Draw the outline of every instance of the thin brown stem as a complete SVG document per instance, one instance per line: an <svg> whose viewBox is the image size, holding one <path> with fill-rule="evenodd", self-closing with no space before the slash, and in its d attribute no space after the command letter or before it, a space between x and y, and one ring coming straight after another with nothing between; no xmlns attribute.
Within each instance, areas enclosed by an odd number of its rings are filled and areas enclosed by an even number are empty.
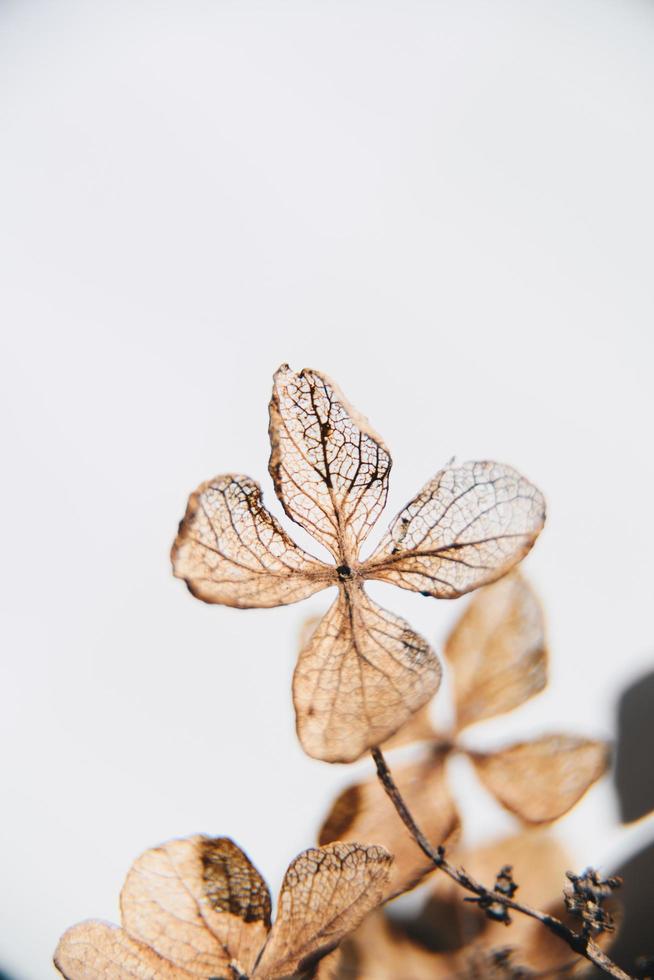
<svg viewBox="0 0 654 980"><path fill-rule="evenodd" d="M483 900L489 900L506 908L537 920L550 931L568 944L573 951L591 961L604 973L620 980L635 980L614 963L588 935L576 932L556 917L532 908L478 882L463 869L451 865L446 858L444 848L432 846L416 823L395 783L381 750L376 746L371 751L380 781L400 817L418 846L433 863L460 886Z"/></svg>

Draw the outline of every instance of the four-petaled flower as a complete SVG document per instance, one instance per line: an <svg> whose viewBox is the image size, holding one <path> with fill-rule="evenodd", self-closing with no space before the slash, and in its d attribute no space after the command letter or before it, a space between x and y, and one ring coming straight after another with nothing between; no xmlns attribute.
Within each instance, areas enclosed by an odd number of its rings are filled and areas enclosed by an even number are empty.
<svg viewBox="0 0 654 980"><path fill-rule="evenodd" d="M610 756L606 742L560 733L541 736L488 752L475 751L459 740L463 729L480 721L510 711L540 692L547 682L547 655L543 614L533 590L521 575L513 573L476 594L448 637L444 648L452 673L456 718L452 731L436 730L429 716L429 705L419 712L393 737L386 749L419 741L425 743L425 750L418 760L393 769L394 780L416 821L434 845L445 844L459 827L459 817L446 779L446 761L453 752L462 752L471 760L480 779L501 804L526 824L548 823L564 815L606 770ZM319 841L358 839L375 840L396 855L389 883L389 896L410 888L433 868L409 835L376 777L345 789L336 800L320 832Z"/></svg>
<svg viewBox="0 0 654 980"><path fill-rule="evenodd" d="M331 952L381 900L392 858L382 847L337 843L303 852L289 865L279 896L276 921L271 928L271 900L267 885L245 854L229 839L198 836L168 842L145 852L131 867L120 896L122 928L92 919L72 927L61 938L54 957L56 967L67 980L234 980L323 980L332 975Z"/></svg>
<svg viewBox="0 0 654 980"><path fill-rule="evenodd" d="M295 602L331 585L339 586L337 597L302 651L295 671L293 689L299 738L307 754L328 761L352 761L393 734L438 688L442 668L428 644L402 619L376 605L363 590L364 580L377 579L437 598L455 598L502 576L529 551L544 523L545 509L542 494L513 469L494 462L472 462L444 467L396 517L372 555L362 562L358 551L385 506L391 458L383 443L326 377L308 368L296 374L285 364L276 372L270 409L271 458L268 467L284 511L331 553L336 563L328 564L298 548L263 504L259 485L244 475L221 475L201 485L192 495L171 554L175 575L185 580L191 592L203 601L241 607L269 607Z"/></svg>

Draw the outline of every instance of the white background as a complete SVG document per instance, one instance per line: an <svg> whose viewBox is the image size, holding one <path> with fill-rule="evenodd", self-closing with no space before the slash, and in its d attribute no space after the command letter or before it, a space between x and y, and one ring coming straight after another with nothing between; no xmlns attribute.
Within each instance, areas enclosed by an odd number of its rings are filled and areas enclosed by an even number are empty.
<svg viewBox="0 0 654 980"><path fill-rule="evenodd" d="M496 458L516 465L548 494L549 524L526 565L549 613L552 661L549 693L488 728L498 740L552 727L610 736L618 692L652 662L652 421L654 5L644 0L459 0L452 2L100 2L0 2L0 254L2 341L2 670L0 963L19 980L51 976L51 953L62 929L88 915L116 919L118 890L131 860L149 844L198 831L235 836L276 888L289 858L310 843L331 796L354 772L308 760L296 742L290 696L297 630L305 614L327 608L326 593L286 609L245 612L199 604L169 572L168 550L189 492L204 478L233 469L262 481L266 503L281 516L267 473L267 406L272 371L283 361L327 371L380 432L395 456L386 521L448 458ZM583 862L609 862L626 847L608 783L594 791L560 830ZM377 585L373 593L441 647L446 628L463 607ZM469 823L473 836L510 825L483 796ZM477 799L467 772L460 772L464 804Z"/></svg>

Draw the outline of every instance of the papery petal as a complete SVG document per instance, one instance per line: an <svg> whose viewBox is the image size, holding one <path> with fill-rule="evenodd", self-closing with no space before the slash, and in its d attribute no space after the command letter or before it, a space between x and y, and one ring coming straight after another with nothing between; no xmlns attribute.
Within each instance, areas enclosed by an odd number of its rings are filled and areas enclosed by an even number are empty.
<svg viewBox="0 0 654 980"><path fill-rule="evenodd" d="M270 607L292 603L307 597L336 581L335 571L299 548L264 506L259 485L247 476L228 474L203 483L191 496L171 553L174 575L185 580L192 594L206 602L239 607Z"/></svg>
<svg viewBox="0 0 654 980"><path fill-rule="evenodd" d="M555 734L512 745L493 753L469 753L481 780L501 804L528 823L550 822L565 814L606 771L610 760L609 750L606 743L568 735Z"/></svg>
<svg viewBox="0 0 654 980"><path fill-rule="evenodd" d="M370 748L385 741L416 711L430 699L440 683L441 666L426 642L414 632L404 620L381 608L366 595L358 582L343 584L336 600L320 622L300 653L293 681L293 693L299 738L305 751L311 756L328 761L352 762Z"/></svg>
<svg viewBox="0 0 654 980"><path fill-rule="evenodd" d="M190 980L195 976L163 959L152 950L128 936L124 930L116 926L93 920L75 925L63 935L55 951L54 962L59 972L68 980Z"/></svg>
<svg viewBox="0 0 654 980"><path fill-rule="evenodd" d="M268 980L310 977L321 958L329 954L345 936L357 927L367 912L379 904L387 882L392 857L381 847L337 842L324 847L309 849L298 856L288 867L279 897L277 917L262 955L252 977Z"/></svg>
<svg viewBox="0 0 654 980"><path fill-rule="evenodd" d="M547 654L542 609L534 593L522 576L515 572L476 593L467 609L455 625L446 642L445 654L453 669L455 706L458 730L476 722L514 709L542 690L547 682Z"/></svg>
<svg viewBox="0 0 654 980"><path fill-rule="evenodd" d="M353 936L344 943L342 948L343 968L335 980L426 980L460 980L456 955L434 952L412 940L400 924L390 921L383 911L379 910L368 916Z"/></svg>
<svg viewBox="0 0 654 980"><path fill-rule="evenodd" d="M123 925L129 934L149 946L163 957L195 977L230 976L229 964L236 961L243 972L249 972L266 939L270 925L270 897L266 884L244 853L228 838L209 838L198 835L190 838L171 841L157 848L148 850L132 865L121 894L121 909Z"/></svg>
<svg viewBox="0 0 654 980"><path fill-rule="evenodd" d="M545 515L544 499L540 491L509 466L492 462L470 462L459 465L451 465L439 472L397 516L377 549L360 570L363 577L380 579L423 594L440 598L454 598L501 577L528 553L543 526Z"/></svg>
<svg viewBox="0 0 654 980"><path fill-rule="evenodd" d="M435 870L433 862L428 859L412 838L380 783L376 777L347 787L337 798L320 831L319 844L325 844L335 840L365 840L380 844L393 854L394 859L384 899L388 899L408 890L417 884L428 874ZM444 754L437 751L417 762L393 769L393 778L412 816L431 844L436 847L450 843L459 830L460 824L458 814L447 784Z"/></svg>
<svg viewBox="0 0 654 980"><path fill-rule="evenodd" d="M275 373L270 412L271 454L269 468L279 498L287 514L330 551L339 564L350 566L356 561L360 547L385 505L391 458L381 439L372 431L366 420L351 407L333 382L318 372L308 369L295 373L285 364Z"/></svg>
<svg viewBox="0 0 654 980"><path fill-rule="evenodd" d="M428 702L411 716L405 724L381 746L385 751L394 749L418 742L438 740L439 736L431 719L432 702Z"/></svg>

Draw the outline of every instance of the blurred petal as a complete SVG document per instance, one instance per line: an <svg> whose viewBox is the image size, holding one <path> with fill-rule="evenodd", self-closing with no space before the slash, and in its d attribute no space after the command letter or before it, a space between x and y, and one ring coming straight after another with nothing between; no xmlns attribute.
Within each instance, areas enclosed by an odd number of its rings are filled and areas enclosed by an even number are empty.
<svg viewBox="0 0 654 980"><path fill-rule="evenodd" d="M467 609L454 627L445 645L445 653L453 669L455 703L458 729L482 720L514 709L542 690L546 683L547 657L542 610L532 589L519 574L513 573L476 593Z"/></svg>
<svg viewBox="0 0 654 980"><path fill-rule="evenodd" d="M404 620L381 608L367 596L360 585L353 581L342 585L337 599L320 622L300 653L294 676L293 692L299 738L307 754L325 761L349 762L358 758L368 749L385 741L421 707L430 699L440 683L441 667L425 640L415 634Z"/></svg>
<svg viewBox="0 0 654 980"><path fill-rule="evenodd" d="M185 580L192 594L206 602L239 607L270 607L292 603L307 597L336 581L336 571L313 558L297 547L274 517L263 507L260 486L246 476L228 474L203 483L191 496L171 553L174 575Z"/></svg>
<svg viewBox="0 0 654 980"><path fill-rule="evenodd" d="M434 953L413 941L401 927L392 922L380 911L367 917L351 939L343 945L343 960L341 972L337 974L337 980L432 980L453 980L457 975L457 961L455 957L442 953Z"/></svg>
<svg viewBox="0 0 654 980"><path fill-rule="evenodd" d="M253 976L262 980L280 980L284 978L309 976L321 958L329 954L345 936L358 926L367 912L378 904L385 889L392 858L382 847L337 842L321 848L312 848L299 855L288 868L279 897L277 918Z"/></svg>
<svg viewBox="0 0 654 980"><path fill-rule="evenodd" d="M431 720L431 711L432 703L428 702L411 716L407 722L381 746L385 750L390 750L418 742L438 739L438 735Z"/></svg>
<svg viewBox="0 0 654 980"><path fill-rule="evenodd" d="M552 821L566 813L607 770L610 756L607 743L566 735L550 735L510 746L500 751L488 754L469 753L483 783L505 807L527 822L536 823Z"/></svg>
<svg viewBox="0 0 654 980"><path fill-rule="evenodd" d="M187 839L175 840L146 852L133 864L121 893L121 909L123 925L130 935L146 944L163 957L197 977L228 975L229 964L236 960L243 972L249 972L267 936L270 925L270 898L266 884L244 853L228 838L207 838L199 835Z"/></svg>
<svg viewBox="0 0 654 980"><path fill-rule="evenodd" d="M385 505L391 459L382 441L370 428L366 420L351 407L333 382L318 372L308 369L295 373L285 364L275 373L270 412L271 454L269 468L279 498L288 516L299 524L330 551L340 565L351 565L356 562L359 549Z"/></svg>
<svg viewBox="0 0 654 980"><path fill-rule="evenodd" d="M423 878L434 870L434 866L415 843L377 778L353 785L342 792L336 800L320 831L319 844L337 840L364 840L381 845L394 856L384 900L414 887ZM417 823L430 842L435 846L447 843L459 829L459 818L447 784L443 754L434 752L420 762L393 769L393 777L405 802Z"/></svg>
<svg viewBox="0 0 654 980"><path fill-rule="evenodd" d="M88 921L72 927L62 936L54 955L55 966L67 980L191 980L195 975L174 966L140 943L130 938L122 928L97 921Z"/></svg>
<svg viewBox="0 0 654 980"><path fill-rule="evenodd" d="M545 503L540 491L510 467L492 462L471 462L447 467L438 473L392 522L386 536L361 570L365 577L380 579L423 594L440 598L454 598L497 579L508 571L528 553L545 522Z"/></svg>

